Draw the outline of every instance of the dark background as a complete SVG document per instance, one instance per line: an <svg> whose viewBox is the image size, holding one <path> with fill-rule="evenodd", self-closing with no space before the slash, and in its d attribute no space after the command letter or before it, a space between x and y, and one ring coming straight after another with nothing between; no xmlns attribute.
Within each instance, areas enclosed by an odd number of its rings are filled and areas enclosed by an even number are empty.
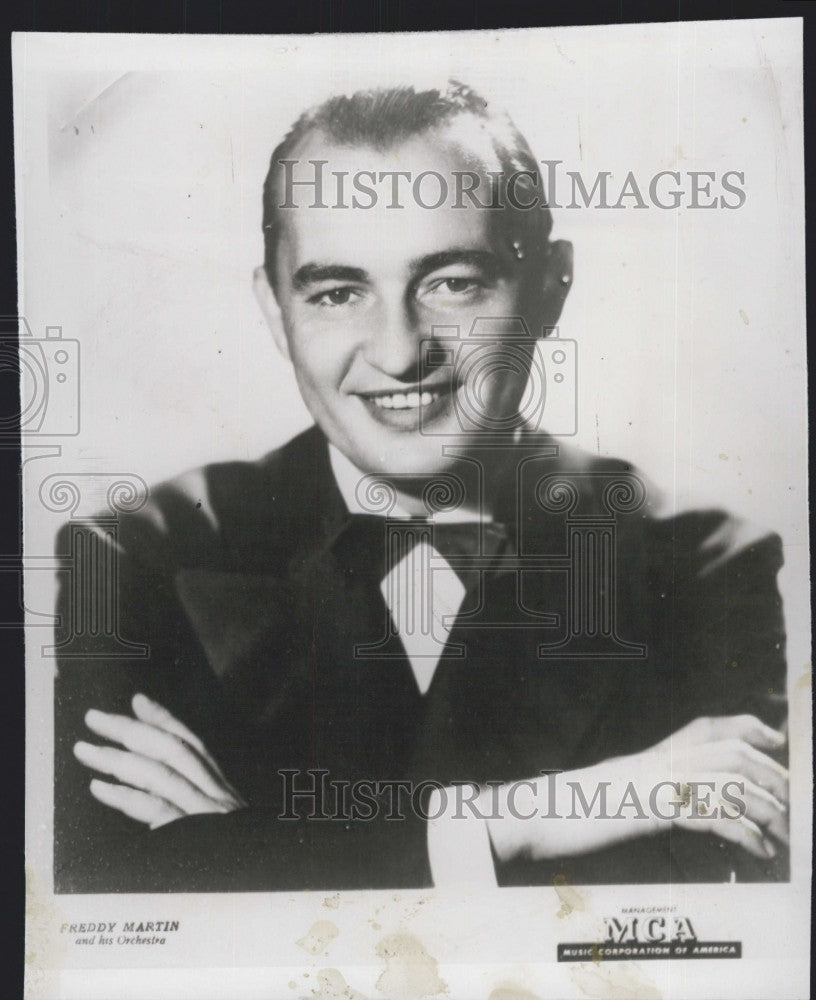
<svg viewBox="0 0 816 1000"><path fill-rule="evenodd" d="M814 214L813 188L816 169L813 110L816 81L814 38L816 34L816 3L798 0L758 3L659 2L644 0L557 3L544 0L363 0L287 0L277 7L268 0L26 0L13 11L9 3L0 14L0 232L3 240L0 268L0 317L17 314L17 296L10 32L15 31L53 31L135 33L252 34L419 31L655 22L787 16L804 18L806 203L812 221ZM24 681L22 628L0 628L0 888L0 912L4 925L0 934L0 995L11 998L22 996L24 909ZM19 445L6 432L0 438L0 557L13 557L21 551ZM0 356L0 424L6 431L16 412L17 377L5 351ZM21 622L20 573L3 571L0 575L0 622ZM816 314L816 293L809 281L808 316L810 329ZM812 223L807 232L808 259L814 250Z"/></svg>

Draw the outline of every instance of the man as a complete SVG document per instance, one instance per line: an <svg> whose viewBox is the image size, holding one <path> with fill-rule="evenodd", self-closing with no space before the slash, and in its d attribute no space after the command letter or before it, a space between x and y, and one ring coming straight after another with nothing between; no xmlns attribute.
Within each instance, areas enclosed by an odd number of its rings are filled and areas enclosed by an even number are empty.
<svg viewBox="0 0 816 1000"><path fill-rule="evenodd" d="M535 200L536 160L522 136L468 87L452 83L446 92L399 88L332 99L301 117L274 153L264 192L265 263L254 275L258 299L277 345L289 361L316 426L258 462L211 466L155 488L143 510L123 517L109 558L118 560L120 635L150 648L144 662L109 656L100 636L60 664L56 688L56 884L61 891L169 891L437 886L458 880L513 884L695 880L785 878L787 774L784 768L784 638L775 575L781 563L779 539L753 535L718 511L663 519L630 466L573 453L524 422L543 401L531 371L557 396L560 373L541 372L535 341L556 324L572 280L572 247L550 239L551 213ZM61 622L73 621L72 587L63 589ZM60 547L91 552L93 531ZM602 819L590 807L606 795L619 797Z"/></svg>

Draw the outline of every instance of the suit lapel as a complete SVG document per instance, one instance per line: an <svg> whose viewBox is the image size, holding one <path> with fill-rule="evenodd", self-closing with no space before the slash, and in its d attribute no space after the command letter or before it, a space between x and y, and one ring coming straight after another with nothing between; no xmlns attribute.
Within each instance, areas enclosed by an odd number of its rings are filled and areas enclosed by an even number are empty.
<svg viewBox="0 0 816 1000"><path fill-rule="evenodd" d="M220 682L225 706L262 730L280 728L285 718L313 732L313 748L350 759L359 754L374 759L373 745L390 739L389 730L412 730L418 697L409 664L399 644L391 643L382 657L359 657L354 650L356 645L374 645L386 634L388 619L376 572L379 561L370 559L348 532L349 516L331 471L325 437L313 428L269 458L261 478L237 498L229 495L227 482L215 491L223 535L212 543L223 548L226 558L176 572L174 583L181 605L211 669ZM400 756L397 735L392 762Z"/></svg>
<svg viewBox="0 0 816 1000"><path fill-rule="evenodd" d="M266 634L278 632L290 616L292 602L291 590L287 583L270 574L227 572L190 569L181 571L176 575L175 584L179 599L216 675L220 678L227 676L236 663L244 659Z"/></svg>

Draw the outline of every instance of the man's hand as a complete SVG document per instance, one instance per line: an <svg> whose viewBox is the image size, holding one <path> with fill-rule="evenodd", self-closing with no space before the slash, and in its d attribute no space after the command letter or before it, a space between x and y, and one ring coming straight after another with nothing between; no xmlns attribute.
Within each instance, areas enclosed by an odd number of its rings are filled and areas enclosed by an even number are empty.
<svg viewBox="0 0 816 1000"><path fill-rule="evenodd" d="M85 716L86 725L97 735L121 745L124 749L79 742L74 745L75 756L86 767L117 779L116 784L94 778L89 789L96 799L153 829L178 818L195 813L228 813L247 805L226 779L217 764L199 738L162 706L140 693L131 700L135 718L91 710Z"/></svg>
<svg viewBox="0 0 816 1000"><path fill-rule="evenodd" d="M739 845L758 858L775 856L774 840L788 843L788 771L767 754L784 746L786 737L751 715L697 719L648 750L575 771L518 783L502 786L496 811L494 789L485 790L478 799L483 815L500 814L487 820L493 846L502 861L519 856L540 859L577 855L669 828L673 824L689 830L711 833ZM607 804L606 817L598 812L599 798L587 818L584 802L590 804L600 788ZM584 803L576 796L576 786L583 793ZM642 813L632 804L637 799Z"/></svg>

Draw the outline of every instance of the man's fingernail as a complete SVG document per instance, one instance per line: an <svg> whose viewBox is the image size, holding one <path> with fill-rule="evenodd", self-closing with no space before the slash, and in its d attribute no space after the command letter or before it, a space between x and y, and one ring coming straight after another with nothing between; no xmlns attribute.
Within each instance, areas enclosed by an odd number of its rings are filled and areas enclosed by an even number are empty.
<svg viewBox="0 0 816 1000"><path fill-rule="evenodd" d="M765 851L769 858L774 858L777 852L773 845L767 838L763 838L763 846Z"/></svg>
<svg viewBox="0 0 816 1000"><path fill-rule="evenodd" d="M83 741L79 741L74 746L74 753L77 755L87 755L93 753L96 747Z"/></svg>
<svg viewBox="0 0 816 1000"><path fill-rule="evenodd" d="M88 724L100 721L104 714L100 711L95 709L89 709L85 715L85 720Z"/></svg>

